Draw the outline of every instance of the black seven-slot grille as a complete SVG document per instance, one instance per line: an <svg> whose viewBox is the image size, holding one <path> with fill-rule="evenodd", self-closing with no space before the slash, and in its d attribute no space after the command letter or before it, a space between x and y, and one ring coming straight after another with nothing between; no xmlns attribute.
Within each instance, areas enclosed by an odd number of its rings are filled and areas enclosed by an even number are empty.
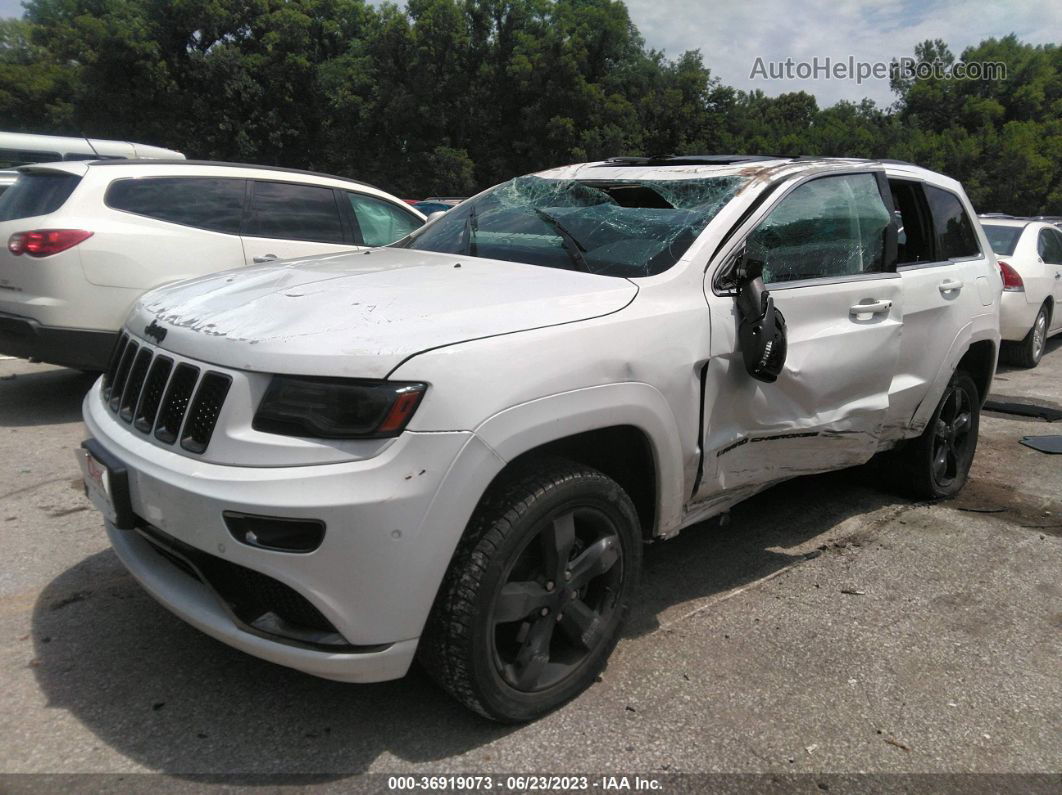
<svg viewBox="0 0 1062 795"><path fill-rule="evenodd" d="M116 346L102 385L102 397L112 412L143 434L153 434L161 443L173 445L179 440L182 448L193 453L202 454L208 446L232 380L229 375L211 370L201 374L200 368L187 363L174 364L173 359L138 343L123 332Z"/></svg>

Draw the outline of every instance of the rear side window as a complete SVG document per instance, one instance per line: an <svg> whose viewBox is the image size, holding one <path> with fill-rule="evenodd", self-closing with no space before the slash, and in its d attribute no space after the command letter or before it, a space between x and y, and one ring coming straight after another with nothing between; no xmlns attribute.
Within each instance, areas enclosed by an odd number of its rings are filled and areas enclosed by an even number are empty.
<svg viewBox="0 0 1062 795"><path fill-rule="evenodd" d="M290 183L255 181L253 189L253 203L248 225L244 232L247 236L333 243L346 243L338 206L333 190L328 188Z"/></svg>
<svg viewBox="0 0 1062 795"><path fill-rule="evenodd" d="M30 164L54 162L62 160L62 156L57 152L26 150L20 150L0 148L0 169L10 169L18 166Z"/></svg>
<svg viewBox="0 0 1062 795"><path fill-rule="evenodd" d="M955 259L978 256L981 252L974 233L972 224L959 198L954 193L926 184L925 193L935 226L939 250L939 259Z"/></svg>
<svg viewBox="0 0 1062 795"><path fill-rule="evenodd" d="M58 210L66 201L79 183L81 178L75 175L59 173L32 173L20 175L16 182L0 196L0 222L49 214Z"/></svg>
<svg viewBox="0 0 1062 795"><path fill-rule="evenodd" d="M367 246L386 246L404 237L423 224L418 218L388 202L372 197L355 193L346 193L361 233L361 242Z"/></svg>
<svg viewBox="0 0 1062 795"><path fill-rule="evenodd" d="M1009 226L986 224L982 225L990 245L996 255L1009 255L1013 254L1023 229L1021 226Z"/></svg>
<svg viewBox="0 0 1062 795"><path fill-rule="evenodd" d="M222 233L239 234L244 200L246 181L241 179L197 177L149 177L117 180L110 185L105 196L105 203L112 208L160 220Z"/></svg>
<svg viewBox="0 0 1062 795"><path fill-rule="evenodd" d="M923 192L921 183L903 180L889 180L897 223L897 265L907 265L934 262L934 244L929 210Z"/></svg>
<svg viewBox="0 0 1062 795"><path fill-rule="evenodd" d="M890 215L883 201L876 178L870 174L856 174L815 179L796 188L775 207L747 239L749 255L764 262L763 281L773 283L827 277L842 277L883 271L884 267L886 230L890 223Z"/></svg>
<svg viewBox="0 0 1062 795"><path fill-rule="evenodd" d="M1038 245L1038 252L1040 257L1048 264L1057 265L1062 264L1062 234L1049 229L1042 229L1039 234Z"/></svg>

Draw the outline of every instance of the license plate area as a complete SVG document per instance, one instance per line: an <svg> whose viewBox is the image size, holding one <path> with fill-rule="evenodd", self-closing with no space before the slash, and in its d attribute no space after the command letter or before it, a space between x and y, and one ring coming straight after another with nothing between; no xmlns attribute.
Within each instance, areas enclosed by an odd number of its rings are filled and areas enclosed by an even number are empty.
<svg viewBox="0 0 1062 795"><path fill-rule="evenodd" d="M86 495L93 504L111 524L120 529L132 529L135 525L135 518L132 510L128 482L128 471L124 463L104 449L94 439L83 442L77 453L78 461L82 472Z"/></svg>

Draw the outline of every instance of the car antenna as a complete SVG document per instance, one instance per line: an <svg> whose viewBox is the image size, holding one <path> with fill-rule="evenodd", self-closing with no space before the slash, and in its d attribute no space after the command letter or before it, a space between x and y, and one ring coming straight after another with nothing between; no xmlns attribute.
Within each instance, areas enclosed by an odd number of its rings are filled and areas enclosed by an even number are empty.
<svg viewBox="0 0 1062 795"><path fill-rule="evenodd" d="M89 138L82 133L82 137L86 142L92 150L97 159L103 159Z"/></svg>

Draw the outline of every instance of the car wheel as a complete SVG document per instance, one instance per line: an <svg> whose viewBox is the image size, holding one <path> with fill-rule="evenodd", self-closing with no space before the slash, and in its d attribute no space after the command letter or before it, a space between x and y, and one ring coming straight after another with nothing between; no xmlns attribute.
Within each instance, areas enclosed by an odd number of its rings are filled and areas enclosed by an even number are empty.
<svg viewBox="0 0 1062 795"><path fill-rule="evenodd" d="M932 499L948 497L958 493L966 482L976 449L979 425L980 399L977 387L970 376L964 372L958 372L952 377L923 434L902 449L896 463L899 468L898 473L905 477L907 489L914 497Z"/></svg>
<svg viewBox="0 0 1062 795"><path fill-rule="evenodd" d="M537 718L575 697L593 682L616 644L637 583L641 559L641 531L635 507L620 485L596 470L567 460L550 458L491 488L473 517L441 587L420 644L419 659L429 674L460 703L489 718L504 722L520 722Z"/></svg>
<svg viewBox="0 0 1062 795"><path fill-rule="evenodd" d="M1049 320L1049 311L1045 304L1040 308L1033 325L1026 337L1020 342L1010 347L1010 363L1016 366L1027 368L1033 368L1037 366L1043 354L1046 344Z"/></svg>

